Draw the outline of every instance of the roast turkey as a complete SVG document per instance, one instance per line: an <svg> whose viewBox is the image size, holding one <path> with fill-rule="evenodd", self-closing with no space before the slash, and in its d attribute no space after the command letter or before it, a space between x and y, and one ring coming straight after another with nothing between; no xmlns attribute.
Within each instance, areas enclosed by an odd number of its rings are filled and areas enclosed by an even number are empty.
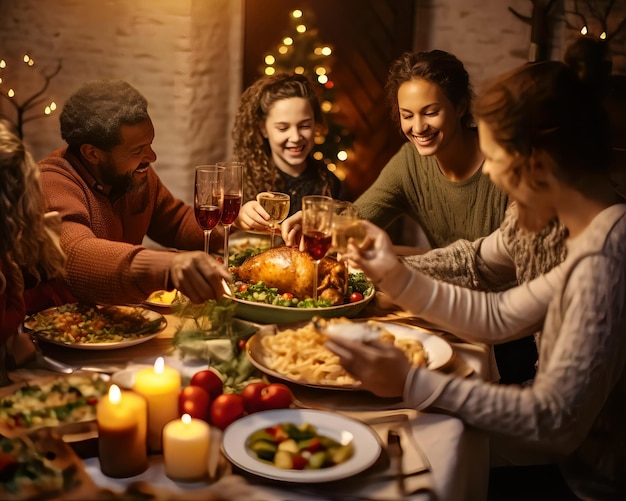
<svg viewBox="0 0 626 501"><path fill-rule="evenodd" d="M270 249L247 259L238 267L230 269L240 280L253 283L261 281L269 287L277 288L280 293L290 292L296 297L300 299L312 297L314 284L314 263L309 254L292 247L283 246ZM344 292L347 287L347 270L344 264L330 257L324 257L320 262L318 272L318 294L320 298L330 299L335 304L342 304L344 300Z"/></svg>

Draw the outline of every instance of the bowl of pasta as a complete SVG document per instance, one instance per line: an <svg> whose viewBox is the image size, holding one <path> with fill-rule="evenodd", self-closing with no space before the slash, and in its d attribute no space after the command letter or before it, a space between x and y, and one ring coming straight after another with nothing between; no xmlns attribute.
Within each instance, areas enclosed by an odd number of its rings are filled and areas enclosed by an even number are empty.
<svg viewBox="0 0 626 501"><path fill-rule="evenodd" d="M345 371L339 362L339 357L325 347L328 337L319 326L319 321L311 321L300 327L258 331L247 342L247 352L252 364L268 376L288 382L311 387L340 390L360 390L361 383ZM345 329L351 339L371 339L374 334L383 342L392 342L404 352L414 365L426 367L431 370L443 369L453 361L454 351L449 343L434 333L421 328L387 322L369 321L353 321L346 318L338 318L328 321ZM341 335L339 327L333 330L333 335Z"/></svg>

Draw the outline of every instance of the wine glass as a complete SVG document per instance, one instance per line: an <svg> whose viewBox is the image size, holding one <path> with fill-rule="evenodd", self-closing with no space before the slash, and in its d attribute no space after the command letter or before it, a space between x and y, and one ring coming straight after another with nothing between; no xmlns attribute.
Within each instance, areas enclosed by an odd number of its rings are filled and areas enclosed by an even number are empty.
<svg viewBox="0 0 626 501"><path fill-rule="evenodd" d="M333 214L333 199L327 196L315 195L302 197L303 229L303 237L306 249L313 260L315 265L314 270L314 278L313 299L317 301L318 274L319 262L326 254L330 248L332 243L332 239L331 235Z"/></svg>
<svg viewBox="0 0 626 501"><path fill-rule="evenodd" d="M209 253L209 245L211 232L220 221L221 219L224 197L224 177L223 179L224 168L216 165L201 165L196 167L195 172L194 199L194 208L196 220L199 225L204 231L205 240L204 245L205 252Z"/></svg>
<svg viewBox="0 0 626 501"><path fill-rule="evenodd" d="M333 205L332 234L332 250L337 253L339 257L347 252L347 245L351 237L356 245L360 245L363 241L365 237L365 230L359 222L358 211L352 203L347 201L334 200Z"/></svg>
<svg viewBox="0 0 626 501"><path fill-rule="evenodd" d="M258 202L269 215L270 217L268 224L270 228L270 248L273 248L274 244L274 236L276 230L289 213L290 205L290 197L288 194L277 192L260 192L256 197Z"/></svg>
<svg viewBox="0 0 626 501"><path fill-rule="evenodd" d="M230 227L237 217L241 208L242 196L243 170L243 164L239 162L218 162L216 166L224 167L224 198L221 222L224 228L224 260L226 265L228 265L229 249L229 239Z"/></svg>

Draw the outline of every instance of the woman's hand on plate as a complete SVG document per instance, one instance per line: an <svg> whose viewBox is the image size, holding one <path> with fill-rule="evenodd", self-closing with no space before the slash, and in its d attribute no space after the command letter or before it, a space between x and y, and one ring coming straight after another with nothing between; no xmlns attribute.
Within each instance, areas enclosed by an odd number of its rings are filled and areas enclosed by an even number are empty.
<svg viewBox="0 0 626 501"><path fill-rule="evenodd" d="M344 338L338 335L330 337L325 346L338 356L341 364L345 370L362 383L362 388L382 397L397 397L402 396L407 375L412 365L403 351L392 344L376 340L359 342L351 338Z"/></svg>

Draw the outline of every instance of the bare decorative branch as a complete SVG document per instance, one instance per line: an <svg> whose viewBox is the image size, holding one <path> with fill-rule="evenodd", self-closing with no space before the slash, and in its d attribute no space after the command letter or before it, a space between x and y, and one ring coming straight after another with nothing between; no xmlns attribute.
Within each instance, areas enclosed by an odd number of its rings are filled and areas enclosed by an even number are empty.
<svg viewBox="0 0 626 501"><path fill-rule="evenodd" d="M49 73L39 72L43 79L43 84L39 90L20 103L15 99L11 97L4 91L0 92L0 96L9 101L16 111L16 119L15 124L18 132L21 138L23 137L23 125L27 122L48 116L46 113L43 113L29 116L25 116L28 111L41 105L44 101L43 96L47 90L52 79L61 71L62 67L61 59L59 60L55 69Z"/></svg>

